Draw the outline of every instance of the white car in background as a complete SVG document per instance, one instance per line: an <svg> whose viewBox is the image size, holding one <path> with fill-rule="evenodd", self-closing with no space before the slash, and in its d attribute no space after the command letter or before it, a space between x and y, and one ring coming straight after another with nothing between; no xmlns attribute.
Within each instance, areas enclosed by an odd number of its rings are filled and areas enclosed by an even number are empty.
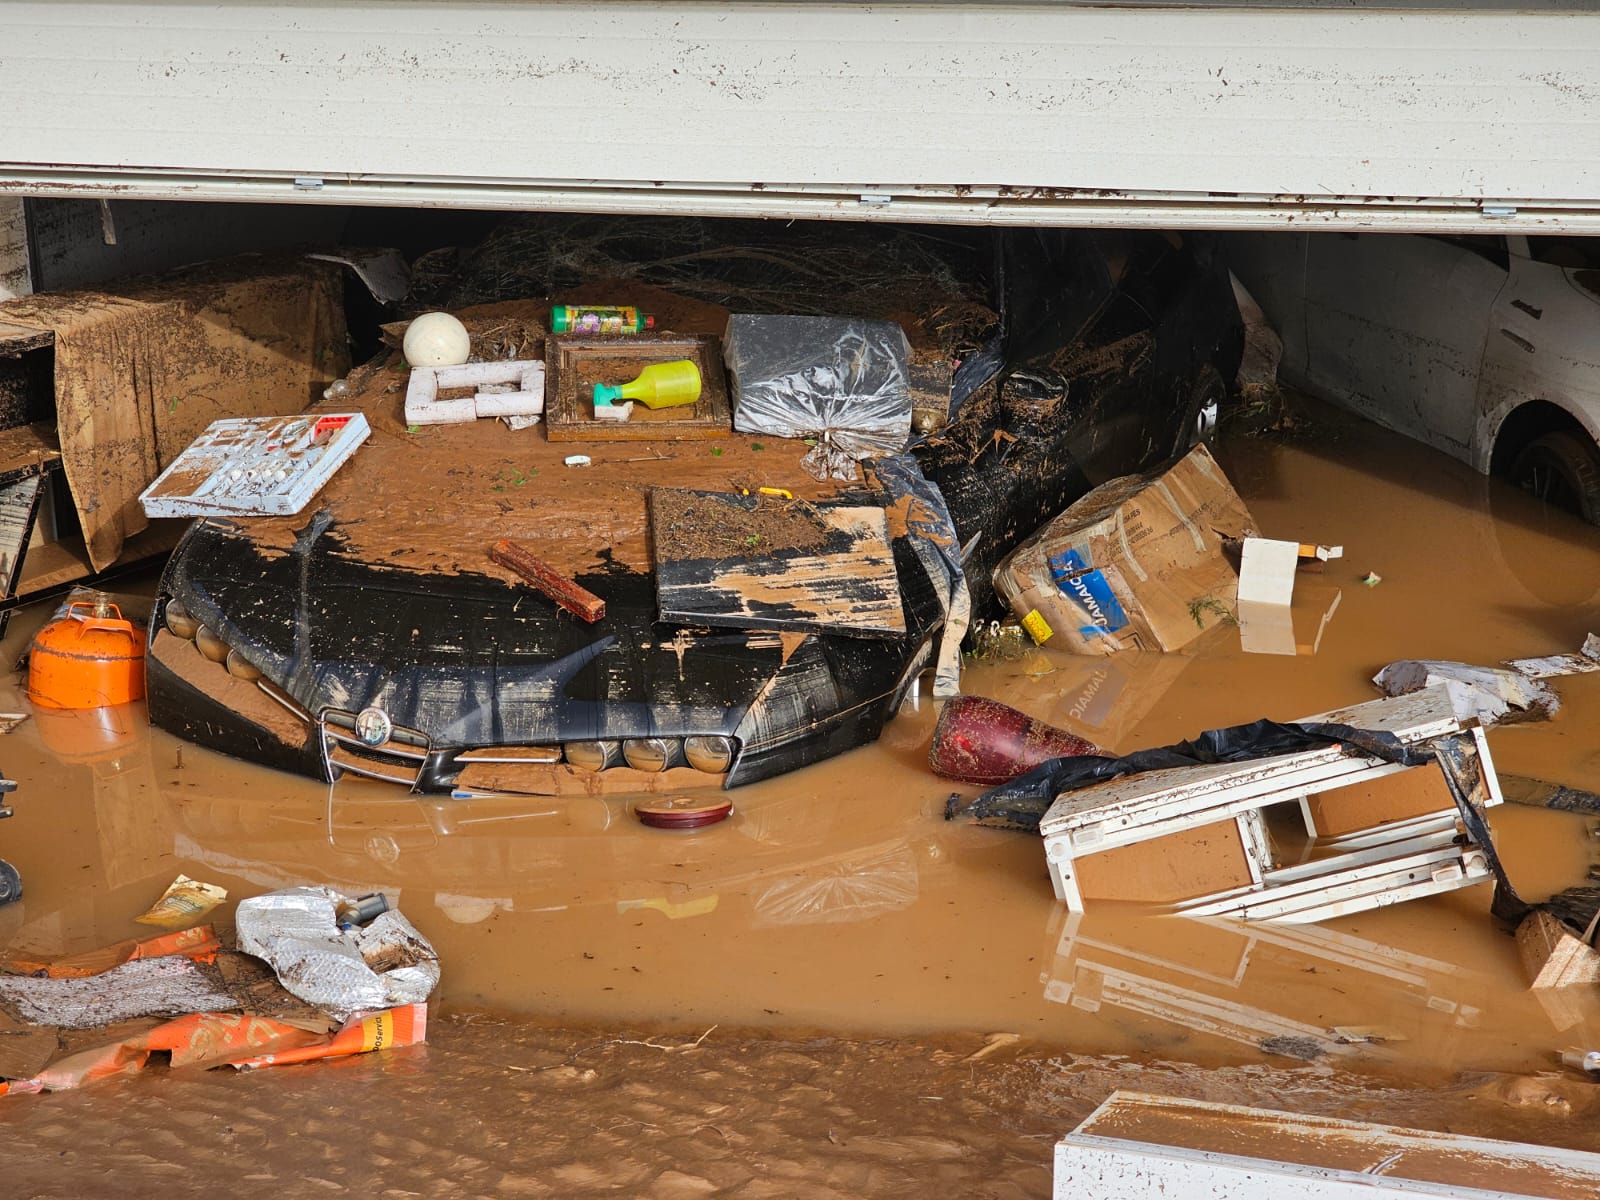
<svg viewBox="0 0 1600 1200"><path fill-rule="evenodd" d="M1485 473L1504 477L1544 500L1600 523L1600 238L1319 233L1232 235L1227 243L1231 266L1283 338L1281 377L1287 383L1355 410L1378 423L1444 451Z"/></svg>

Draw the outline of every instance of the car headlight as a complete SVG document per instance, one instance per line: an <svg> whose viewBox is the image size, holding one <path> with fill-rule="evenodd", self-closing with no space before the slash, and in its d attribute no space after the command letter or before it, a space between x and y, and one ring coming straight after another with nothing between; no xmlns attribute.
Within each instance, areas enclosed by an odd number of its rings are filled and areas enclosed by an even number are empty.
<svg viewBox="0 0 1600 1200"><path fill-rule="evenodd" d="M693 735L684 740L684 752L689 765L700 771L719 775L729 770L734 760L735 746L732 738L716 735Z"/></svg>

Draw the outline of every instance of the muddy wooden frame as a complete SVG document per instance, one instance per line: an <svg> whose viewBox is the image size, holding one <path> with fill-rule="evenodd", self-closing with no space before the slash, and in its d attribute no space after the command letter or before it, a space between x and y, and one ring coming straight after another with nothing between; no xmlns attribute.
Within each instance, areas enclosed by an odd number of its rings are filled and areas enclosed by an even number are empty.
<svg viewBox="0 0 1600 1200"><path fill-rule="evenodd" d="M1057 1200L1093 1195L1108 1200L1133 1200L1156 1194L1263 1200L1292 1194L1307 1200L1369 1200L1385 1196L1488 1198L1592 1194L1600 1185L1600 1154L1179 1098L1117 1091L1056 1145L1052 1195Z"/></svg>
<svg viewBox="0 0 1600 1200"><path fill-rule="evenodd" d="M1200 765L1123 777L1059 796L1040 824L1055 895L1074 911L1082 911L1085 899L1076 863L1103 853L1232 820L1250 875L1249 882L1193 897L1176 906L1187 914L1292 921L1312 921L1488 881L1493 875L1483 848L1459 836L1454 805L1314 842L1315 858L1295 865L1277 865L1263 827L1262 810L1275 804L1298 803L1313 838L1318 833L1304 800L1311 795L1412 770L1438 770L1435 766L1407 767L1330 746L1243 763ZM1403 744L1416 744L1454 735L1466 737L1475 773L1473 802L1485 807L1502 802L1486 742L1480 729L1465 730L1444 687L1372 702L1306 719L1392 732Z"/></svg>
<svg viewBox="0 0 1600 1200"><path fill-rule="evenodd" d="M683 440L731 437L732 416L720 339L712 335L559 336L548 337L545 350L546 382L545 423L551 442L601 441ZM651 412L637 407L628 421L601 421L593 418L591 397L582 392L595 383L625 383L646 365L685 359L695 362L703 382L700 397L694 404ZM584 378L584 365L600 360L628 360L632 372L617 379Z"/></svg>

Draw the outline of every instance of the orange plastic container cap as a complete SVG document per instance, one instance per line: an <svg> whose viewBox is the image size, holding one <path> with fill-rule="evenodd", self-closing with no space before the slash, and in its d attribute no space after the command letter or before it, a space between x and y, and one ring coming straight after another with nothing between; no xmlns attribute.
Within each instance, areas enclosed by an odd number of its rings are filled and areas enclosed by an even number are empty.
<svg viewBox="0 0 1600 1200"><path fill-rule="evenodd" d="M145 697L145 648L143 638L130 621L123 619L117 605L73 602L64 615L46 624L35 637L30 651L28 692L33 704L51 708L81 709L128 703Z"/></svg>

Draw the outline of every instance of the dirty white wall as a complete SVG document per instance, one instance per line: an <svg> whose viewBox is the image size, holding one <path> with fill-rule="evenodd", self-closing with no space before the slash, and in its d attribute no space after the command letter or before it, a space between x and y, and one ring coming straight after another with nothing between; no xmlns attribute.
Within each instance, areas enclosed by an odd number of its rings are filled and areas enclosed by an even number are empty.
<svg viewBox="0 0 1600 1200"><path fill-rule="evenodd" d="M30 266L26 234L24 203L21 197L0 196L0 301L30 294L32 290Z"/></svg>
<svg viewBox="0 0 1600 1200"><path fill-rule="evenodd" d="M389 0L245 0L203 5L176 0L8 0L0 45L0 190L293 201L1022 222L1264 225L1309 217L1352 228L1383 223L1442 228L1543 222L1600 230L1600 12L1359 7L1098 7L1070 4L756 2L595 4L592 0Z"/></svg>

